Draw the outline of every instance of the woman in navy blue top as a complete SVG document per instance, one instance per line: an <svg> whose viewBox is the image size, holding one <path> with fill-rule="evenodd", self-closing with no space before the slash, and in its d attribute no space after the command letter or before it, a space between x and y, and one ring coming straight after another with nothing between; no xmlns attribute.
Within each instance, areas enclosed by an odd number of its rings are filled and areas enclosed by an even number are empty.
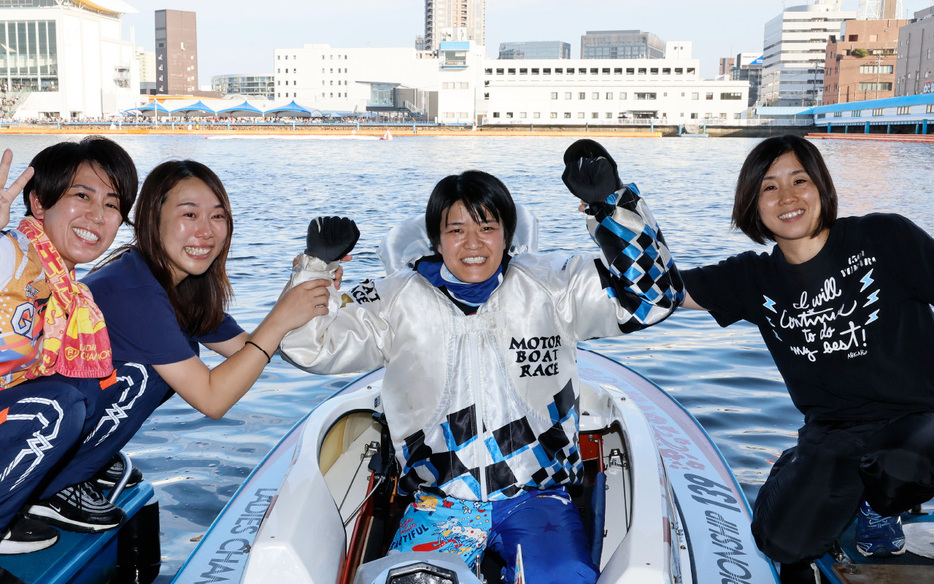
<svg viewBox="0 0 934 584"><path fill-rule="evenodd" d="M132 437L156 407L175 391L197 410L214 419L222 417L256 381L286 332L327 311L329 280L315 280L285 292L251 336L224 312L232 291L225 270L233 225L229 201L220 179L204 165L190 160L164 162L149 174L141 189L134 215L135 239L104 265L84 278L105 318L113 352L114 373L110 378L79 387L88 402L88 416L80 446L48 488L58 488L58 494L29 508L29 513L68 530L96 530L95 508L87 502L96 499L89 481ZM199 357L199 343L227 358L211 370Z"/></svg>

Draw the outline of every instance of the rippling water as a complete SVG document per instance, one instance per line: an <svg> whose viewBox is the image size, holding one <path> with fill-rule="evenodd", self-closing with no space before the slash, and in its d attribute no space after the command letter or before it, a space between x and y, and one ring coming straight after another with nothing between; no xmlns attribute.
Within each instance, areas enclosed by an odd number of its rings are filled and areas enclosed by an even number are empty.
<svg viewBox="0 0 934 584"><path fill-rule="evenodd" d="M319 214L348 215L356 220L363 234L344 276L348 283L382 274L375 250L389 226L422 210L433 185L442 177L473 167L493 173L509 186L516 200L529 206L541 221L540 250L593 249L575 201L561 181L563 151L575 138L519 137L398 137L392 141L297 139L208 139L192 136L117 136L143 173L168 158L190 157L210 165L225 183L233 203L235 230L228 268L237 297L230 311L248 331L257 326L285 284L291 258L303 248L307 220ZM291 425L349 379L307 375L275 357L252 390L221 421L208 420L177 397L165 403L148 421L126 450L156 488L162 512L163 577L172 576L193 548L195 542L250 471ZM671 393L701 421L732 467L751 502L778 454L792 444L802 416L793 408L779 376L754 327L740 323L723 330L705 313L681 310L659 326L625 337L590 342L585 345L631 366ZM600 140L617 160L623 180L636 182L652 207L679 265L686 268L707 263L757 246L729 229L732 191L741 162L757 140L732 138L686 140L606 138ZM934 234L933 145L818 141L838 188L841 216L880 211L903 213ZM17 166L23 166L40 149L67 136L11 136L4 145L13 148Z"/></svg>

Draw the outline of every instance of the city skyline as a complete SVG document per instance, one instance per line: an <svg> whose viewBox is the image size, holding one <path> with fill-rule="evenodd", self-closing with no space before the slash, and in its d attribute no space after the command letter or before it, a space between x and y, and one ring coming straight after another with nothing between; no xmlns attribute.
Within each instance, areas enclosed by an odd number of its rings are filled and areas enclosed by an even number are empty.
<svg viewBox="0 0 934 584"><path fill-rule="evenodd" d="M273 69L273 49L299 47L309 43L324 43L336 47L414 47L415 37L424 33L424 0L398 0L391 4L374 0L356 0L351 13L343 3L296 3L285 0L265 0L262 13L231 8L231 4L210 0L126 0L139 13L123 15L123 29L127 40L133 28L135 44L150 52L154 50L154 12L163 8L198 12L199 86L209 85L212 74L269 74ZM571 44L573 58L579 58L581 35L588 31L633 29L652 32L666 41L690 41L693 45L693 57L700 60L700 73L705 79L716 76L719 58L762 50L764 24L781 13L783 7L814 2L783 0L666 0L650 3L639 0L579 0L573 4L560 0L486 0L486 55L495 59L500 42L529 41L563 41ZM932 6L932 0L903 0L904 18L910 18L916 11ZM859 0L843 0L843 9L856 11Z"/></svg>

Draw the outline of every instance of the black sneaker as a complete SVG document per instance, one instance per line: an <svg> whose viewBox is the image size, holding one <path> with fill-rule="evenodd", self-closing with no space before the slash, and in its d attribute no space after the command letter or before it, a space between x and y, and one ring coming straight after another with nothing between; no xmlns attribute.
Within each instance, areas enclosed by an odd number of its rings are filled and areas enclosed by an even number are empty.
<svg viewBox="0 0 934 584"><path fill-rule="evenodd" d="M126 516L123 510L111 504L91 482L87 481L63 489L51 497L30 506L26 516L43 520L54 526L71 531L90 533L104 531L118 527L125 521Z"/></svg>
<svg viewBox="0 0 934 584"><path fill-rule="evenodd" d="M26 584L24 581L0 567L0 584Z"/></svg>
<svg viewBox="0 0 934 584"><path fill-rule="evenodd" d="M124 470L124 466L123 461L120 456L114 456L106 468L97 473L93 479L94 483L101 489L113 489L122 477ZM124 488L129 488L135 486L142 480L143 476L142 472L134 465Z"/></svg>
<svg viewBox="0 0 934 584"><path fill-rule="evenodd" d="M52 546L58 541L59 537L58 531L44 522L19 516L14 519L0 540L0 555L7 555L28 553L42 550Z"/></svg>

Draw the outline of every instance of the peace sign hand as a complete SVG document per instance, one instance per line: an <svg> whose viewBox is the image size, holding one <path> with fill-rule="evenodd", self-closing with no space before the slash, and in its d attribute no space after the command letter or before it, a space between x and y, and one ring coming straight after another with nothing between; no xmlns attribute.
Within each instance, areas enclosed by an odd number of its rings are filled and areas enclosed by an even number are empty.
<svg viewBox="0 0 934 584"><path fill-rule="evenodd" d="M0 192L0 229L6 228L10 220L10 211L12 203L16 200L34 174L34 168L28 167L8 188ZM12 161L13 155L11 149L6 149L0 158L0 186L5 185L8 177Z"/></svg>

